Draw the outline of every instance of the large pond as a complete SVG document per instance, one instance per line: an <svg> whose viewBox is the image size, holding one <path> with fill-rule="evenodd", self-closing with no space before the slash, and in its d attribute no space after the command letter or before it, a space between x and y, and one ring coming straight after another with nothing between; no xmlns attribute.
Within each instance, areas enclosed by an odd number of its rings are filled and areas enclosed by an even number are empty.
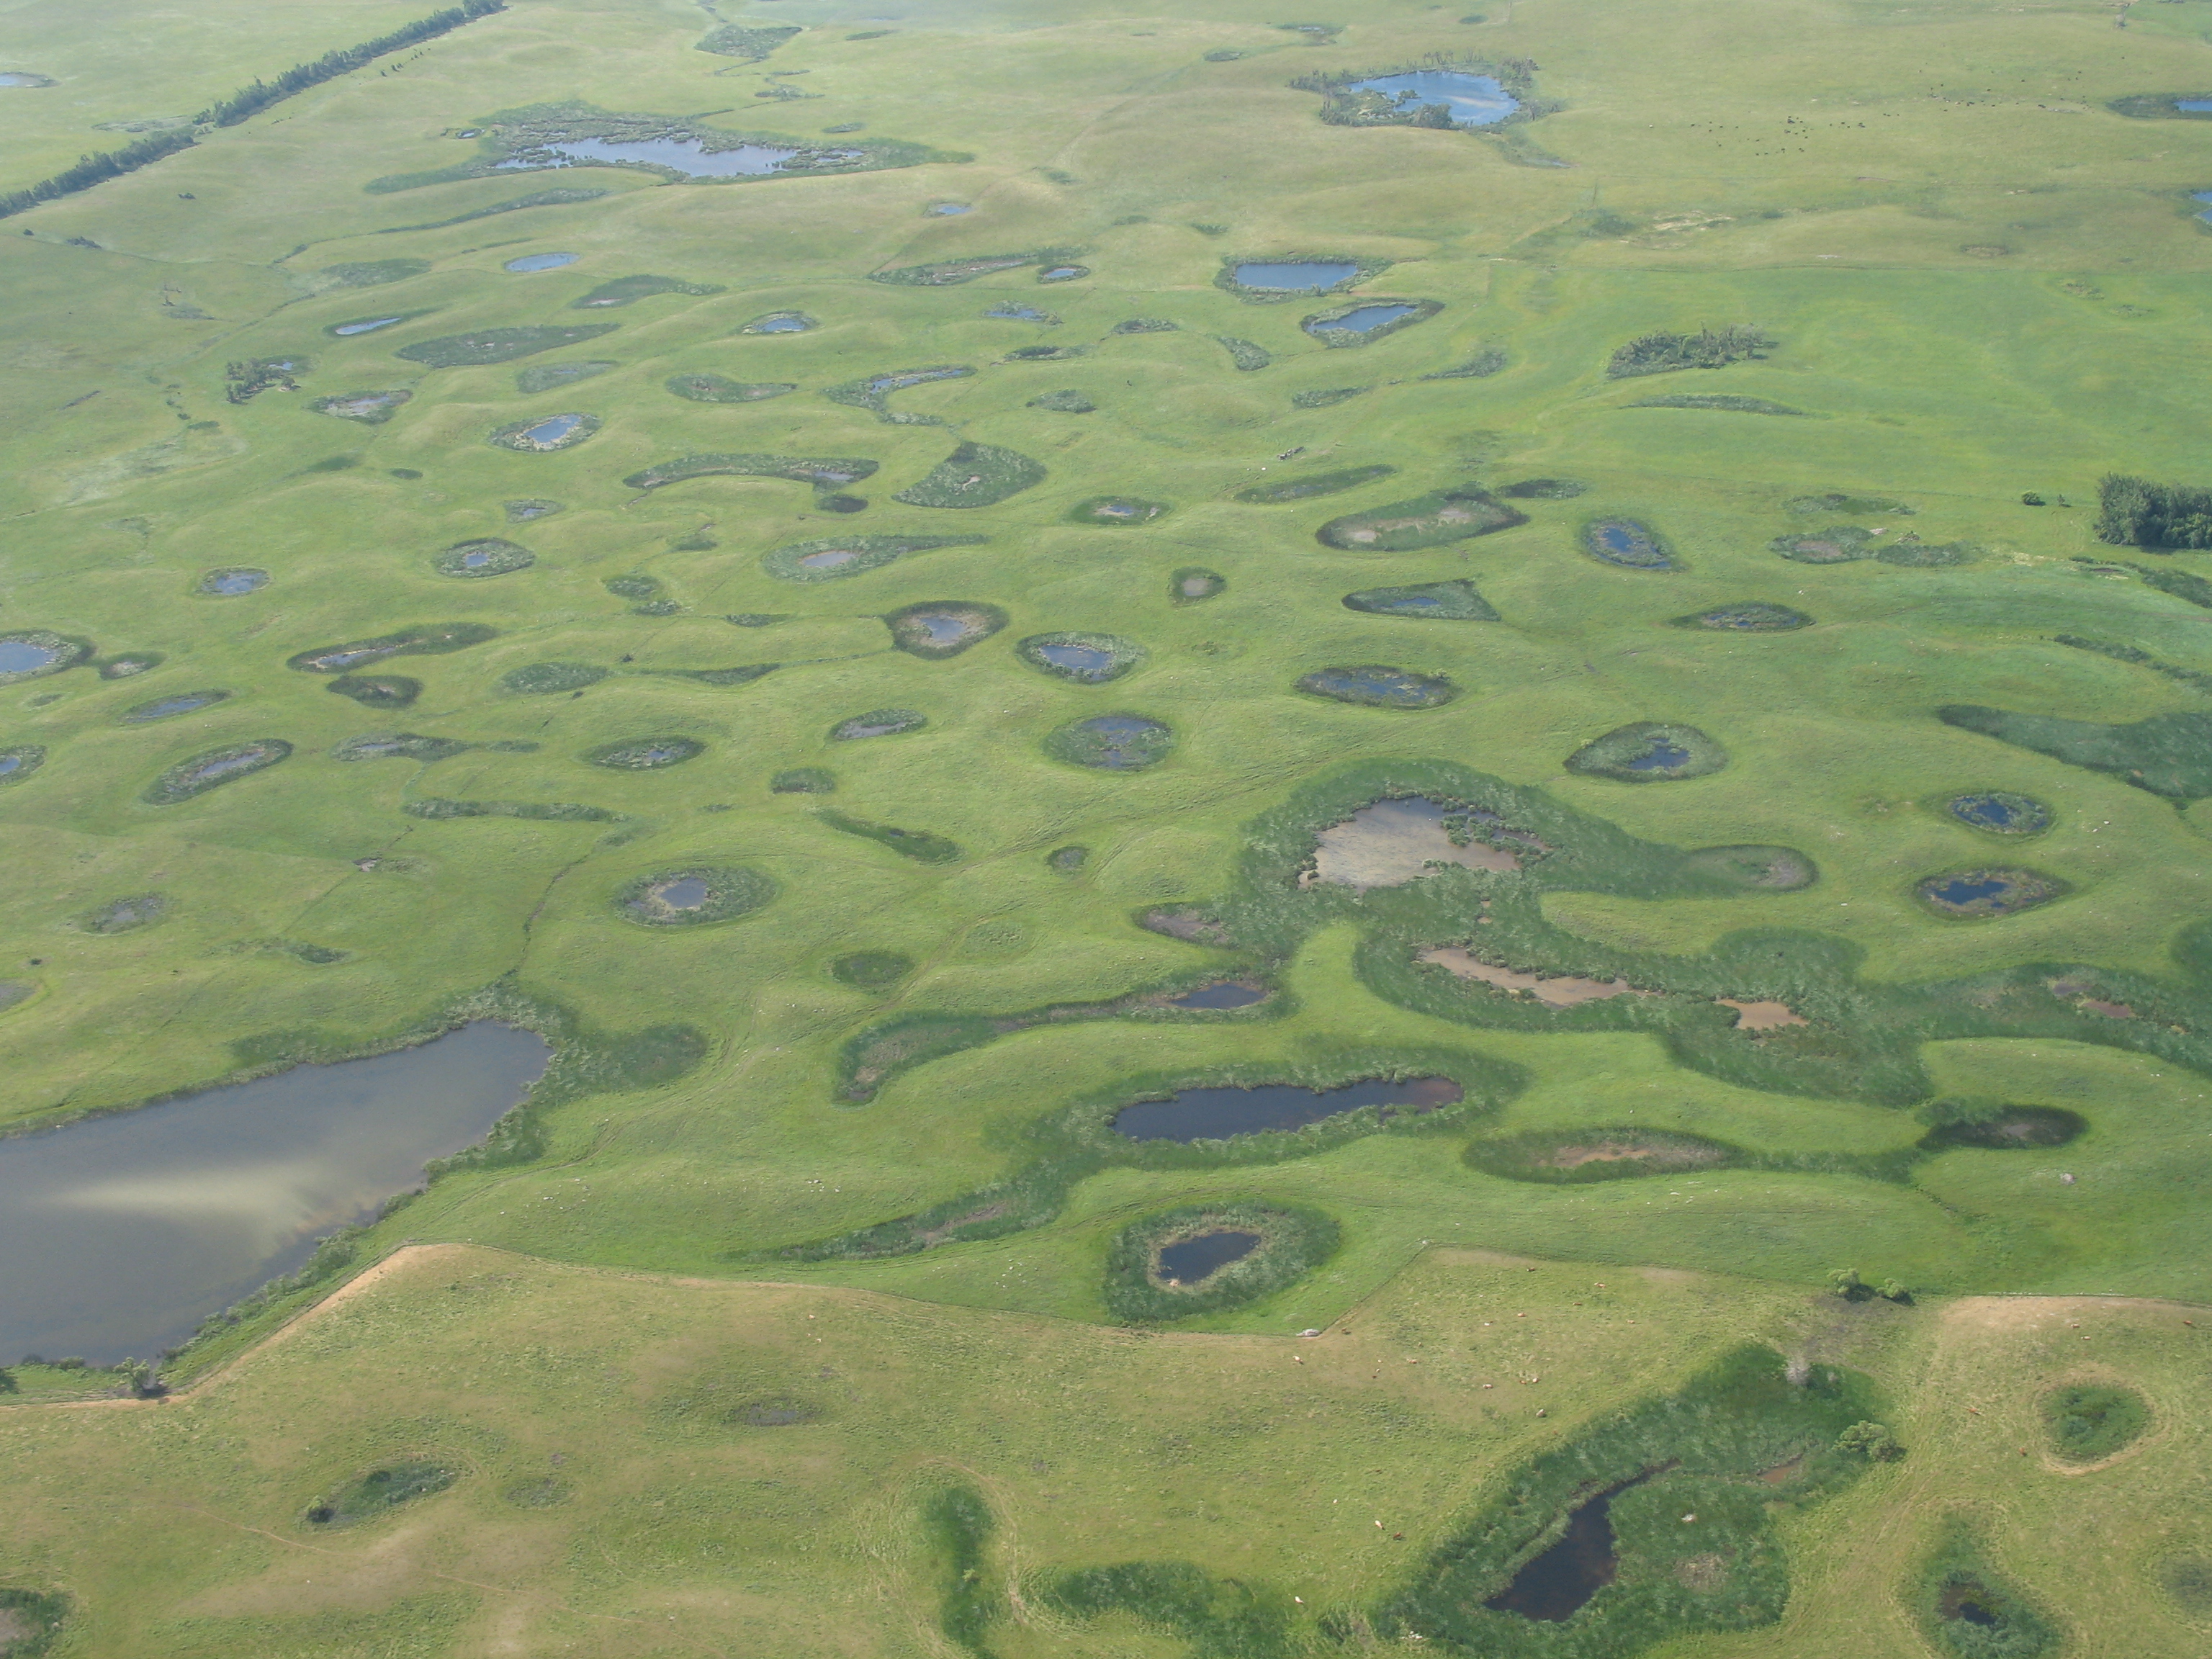
<svg viewBox="0 0 2212 1659"><path fill-rule="evenodd" d="M776 173L793 158L806 154L816 164L847 164L864 158L860 151L803 151L796 148L748 143L728 149L708 150L698 138L665 138L619 141L590 138L548 143L497 164L501 169L514 169L592 164L640 164L665 168L687 178L755 177Z"/></svg>
<svg viewBox="0 0 2212 1659"><path fill-rule="evenodd" d="M1615 1577L1618 1571L1614 1534L1609 1515L1610 1502L1620 1492L1645 1478L1638 1476L1595 1496L1571 1513L1564 1536L1522 1565L1507 1589L1485 1603L1492 1610L1518 1613L1534 1621L1564 1622Z"/></svg>
<svg viewBox="0 0 2212 1659"><path fill-rule="evenodd" d="M1111 1121L1115 1131L1133 1139L1187 1142L1264 1132L1292 1130L1364 1107L1376 1106L1425 1113L1462 1099L1462 1089L1449 1079L1434 1077L1400 1080L1370 1079L1325 1091L1285 1084L1248 1087L1202 1087L1183 1090L1169 1099L1141 1102L1123 1109Z"/></svg>
<svg viewBox="0 0 2212 1659"><path fill-rule="evenodd" d="M52 647L20 639L0 639L0 674L15 675L31 673L49 667L59 659L61 653Z"/></svg>
<svg viewBox="0 0 2212 1659"><path fill-rule="evenodd" d="M1461 71L1429 70L1377 76L1352 83L1344 92L1373 92L1392 98L1402 109L1443 105L1456 125L1471 126L1494 125L1512 114L1521 106L1494 77Z"/></svg>
<svg viewBox="0 0 2212 1659"><path fill-rule="evenodd" d="M1270 291L1290 292L1322 292L1340 285L1357 275L1360 266L1350 261L1286 261L1241 263L1233 269L1234 280L1243 287Z"/></svg>
<svg viewBox="0 0 2212 1659"><path fill-rule="evenodd" d="M313 1066L0 1143L0 1260L7 1263L8 1294L0 1302L0 1355L82 1356L97 1364L154 1356L185 1340L202 1320L307 1260L320 1236L372 1217L384 1200L417 1183L426 1162L457 1152L482 1138L544 1069L550 1050L536 1034L479 1022L416 1048L331 1066Z"/></svg>
<svg viewBox="0 0 2212 1659"><path fill-rule="evenodd" d="M1158 1255L1158 1277L1165 1283L1188 1285L1200 1283L1224 1267L1247 1256L1263 1242L1261 1234L1239 1229L1210 1231L1162 1247Z"/></svg>
<svg viewBox="0 0 2212 1659"><path fill-rule="evenodd" d="M1419 306L1399 302L1382 302L1358 307L1340 315L1305 324L1306 331L1321 337L1332 333L1364 334L1381 329L1419 311Z"/></svg>

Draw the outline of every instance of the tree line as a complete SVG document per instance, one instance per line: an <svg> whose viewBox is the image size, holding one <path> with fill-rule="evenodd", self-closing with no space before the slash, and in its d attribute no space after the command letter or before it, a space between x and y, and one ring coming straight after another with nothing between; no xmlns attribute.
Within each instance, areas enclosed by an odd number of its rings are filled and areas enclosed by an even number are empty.
<svg viewBox="0 0 2212 1659"><path fill-rule="evenodd" d="M131 173L195 143L203 130L236 125L276 103L406 46L449 33L477 18L505 9L506 0L465 0L350 48L332 51L310 64L295 65L270 82L258 80L199 112L189 125L144 137L118 149L82 155L75 165L27 187L0 194L0 217L11 216L46 202L87 190L107 179Z"/></svg>
<svg viewBox="0 0 2212 1659"><path fill-rule="evenodd" d="M2212 549L2212 489L2194 486L2162 484L2136 477L2108 474L2100 481L2100 510L2095 532L2100 539L2112 544L2193 550Z"/></svg>

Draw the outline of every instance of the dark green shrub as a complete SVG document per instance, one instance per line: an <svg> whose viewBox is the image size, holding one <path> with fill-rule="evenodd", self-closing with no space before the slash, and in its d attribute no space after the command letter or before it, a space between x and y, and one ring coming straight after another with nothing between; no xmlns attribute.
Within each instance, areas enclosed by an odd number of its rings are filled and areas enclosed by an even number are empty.
<svg viewBox="0 0 2212 1659"><path fill-rule="evenodd" d="M413 654L445 654L496 638L498 630L479 623L417 626L385 635L301 653L287 659L286 666L300 672L337 675L392 656Z"/></svg>
<svg viewBox="0 0 2212 1659"><path fill-rule="evenodd" d="M409 1461L372 1470L331 1497L320 1499L307 1509L303 1518L311 1527L340 1528L374 1517L394 1507L447 1489L459 1477L458 1470L426 1461Z"/></svg>
<svg viewBox="0 0 2212 1659"><path fill-rule="evenodd" d="M907 858L926 864L940 864L956 861L963 856L963 849L955 842L934 834L864 821L835 811L823 810L816 815L824 823L841 832L875 842Z"/></svg>
<svg viewBox="0 0 2212 1659"><path fill-rule="evenodd" d="M2062 1388L2046 1395L2041 1403L2042 1414L2054 1449L2063 1459L2093 1462L2114 1455L2139 1439L2149 1425L2149 1410L2144 1398L2134 1389L2117 1385L2078 1384Z"/></svg>
<svg viewBox="0 0 2212 1659"><path fill-rule="evenodd" d="M70 1597L61 1592L40 1592L19 1588L0 1587L0 1627L13 1627L7 1646L0 1650L9 1659L34 1659L48 1652L62 1631L71 1610Z"/></svg>
<svg viewBox="0 0 2212 1659"><path fill-rule="evenodd" d="M705 752L705 744L684 737L658 737L628 740L597 746L581 757L587 763L622 770L641 770L656 769L680 764Z"/></svg>
<svg viewBox="0 0 2212 1659"><path fill-rule="evenodd" d="M1626 378L1692 368L1716 368L1743 360L1763 357L1779 343L1759 330L1733 325L1720 330L1702 329L1696 334L1657 332L1643 336L1618 349L1609 360L1606 372L1608 378Z"/></svg>
<svg viewBox="0 0 2212 1659"><path fill-rule="evenodd" d="M1525 516L1480 489L1453 488L1328 520L1315 534L1324 545L1347 550L1385 552L1410 551L1481 536L1528 522ZM1260 499L1276 500L1297 499L1290 495L1273 495Z"/></svg>

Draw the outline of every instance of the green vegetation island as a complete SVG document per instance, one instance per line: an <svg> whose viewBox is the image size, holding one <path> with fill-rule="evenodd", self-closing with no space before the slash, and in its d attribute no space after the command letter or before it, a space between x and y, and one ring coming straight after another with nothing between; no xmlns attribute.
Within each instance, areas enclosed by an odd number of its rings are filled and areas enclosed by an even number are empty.
<svg viewBox="0 0 2212 1659"><path fill-rule="evenodd" d="M1474 9L1387 0L1310 18L1252 1L726 0L20 0L0 70L0 1659L2159 1659L2212 1645L2212 0L2025 9L1976 0L1551 0Z"/></svg>

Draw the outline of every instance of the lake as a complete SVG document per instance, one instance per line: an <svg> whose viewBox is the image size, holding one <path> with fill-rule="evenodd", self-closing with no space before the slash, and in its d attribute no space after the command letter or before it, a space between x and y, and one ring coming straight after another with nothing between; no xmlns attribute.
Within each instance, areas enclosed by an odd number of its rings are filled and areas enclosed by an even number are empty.
<svg viewBox="0 0 2212 1659"><path fill-rule="evenodd" d="M1519 101L1505 92L1499 82L1491 76L1453 70L1427 70L1379 76L1352 83L1344 92L1376 92L1392 98L1403 109L1443 104L1455 125L1462 126L1489 125L1504 120L1520 107Z"/></svg>
<svg viewBox="0 0 2212 1659"><path fill-rule="evenodd" d="M551 1051L535 1033L478 1022L414 1048L329 1066L315 1066L0 1142L0 1259L8 1262L8 1295L0 1304L0 1355L82 1356L95 1364L153 1356L182 1343L204 1318L307 1261L319 1237L372 1218L386 1198L418 1184L425 1164L479 1141L544 1071Z"/></svg>

